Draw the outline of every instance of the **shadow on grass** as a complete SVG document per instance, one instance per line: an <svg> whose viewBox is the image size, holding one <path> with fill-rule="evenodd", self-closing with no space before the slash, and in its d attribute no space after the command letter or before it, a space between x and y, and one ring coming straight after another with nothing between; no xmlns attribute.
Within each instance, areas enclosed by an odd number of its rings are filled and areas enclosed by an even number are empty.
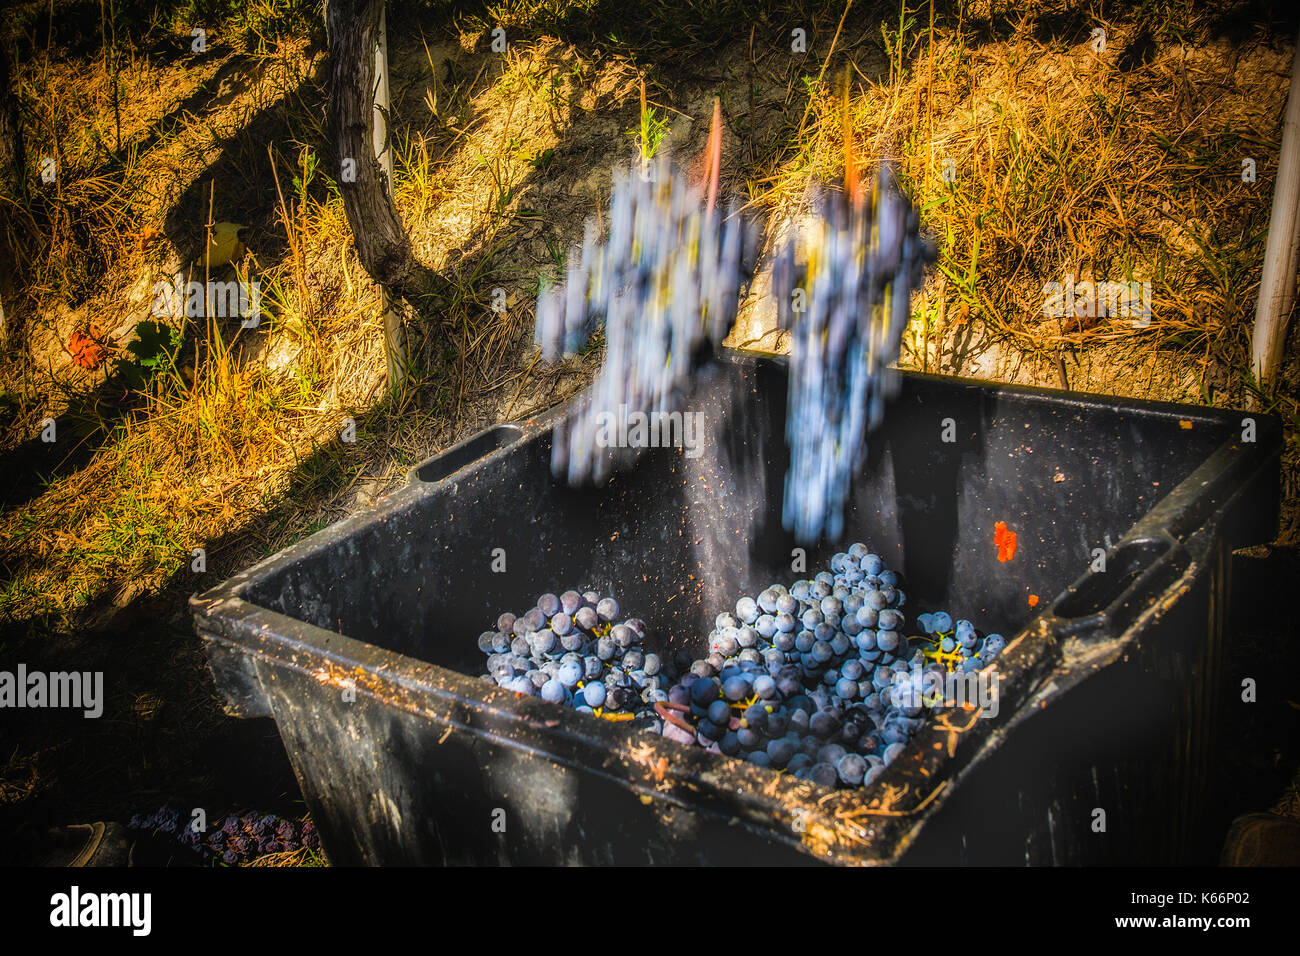
<svg viewBox="0 0 1300 956"><path fill-rule="evenodd" d="M235 720L225 715L186 605L189 594L199 592L285 544L287 529L302 529L302 509L337 496L373 458L375 439L367 434L373 415L357 414L357 445L336 441L317 448L290 473L287 490L271 509L203 544L208 563L202 574L185 565L156 590L120 607L114 605L110 581L75 618L46 615L0 621L0 671L14 672L20 662L30 671L103 672L103 714L92 720L76 709L26 709L6 711L7 763L0 767L0 859L6 859L5 846L17 831L100 819L124 821L133 813L168 804L205 809L210 821L219 814L247 808L300 813L298 789L272 720Z"/></svg>
<svg viewBox="0 0 1300 956"><path fill-rule="evenodd" d="M84 468L113 437L114 429L144 405L142 397L131 390L124 375L114 371L98 385L74 397L68 410L54 420L56 441L46 442L39 434L0 454L0 513L14 510L43 493L50 484L67 478ZM221 174L233 180L235 159L230 152L250 137L265 141L290 139L294 132L285 121L284 111L278 104L261 111L225 148L200 181L190 188L166 218L166 233L177 249L203 252L207 208L201 217L193 211L200 186L206 200L208 183ZM204 122L205 117L238 95L238 91L221 92L222 87L242 76L246 80L252 59L238 54L226 62L212 79L202 85L156 123L137 141L125 148L145 152L153 148L182 122ZM273 215L274 184L250 196L246 189L232 190L246 199L240 209L269 221ZM120 174L120 163L112 159L86 174L92 178ZM191 339L177 356L180 362L192 359L195 346ZM285 255L283 240L267 257L272 265ZM304 96L308 81L284 95ZM317 94L313 106L319 106L324 96Z"/></svg>

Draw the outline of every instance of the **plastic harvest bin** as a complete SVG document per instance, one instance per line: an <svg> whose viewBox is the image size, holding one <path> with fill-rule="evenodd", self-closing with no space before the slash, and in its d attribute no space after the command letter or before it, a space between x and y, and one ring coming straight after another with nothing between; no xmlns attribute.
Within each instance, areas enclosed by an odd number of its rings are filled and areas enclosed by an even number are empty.
<svg viewBox="0 0 1300 956"><path fill-rule="evenodd" d="M588 587L616 594L625 612L648 622L650 649L702 648L715 614L770 583L790 583L793 542L779 520L785 472L785 365L770 357L728 352L687 406L704 417L702 454L656 448L600 489L569 489L549 478L550 430L557 412L491 428L412 470L409 483L369 510L310 536L191 601L217 684L233 715L274 718L329 857L336 864L1179 863L1195 856L1222 674L1231 549L1272 539L1276 531L1280 428L1271 417L909 374L870 445L870 458L854 489L844 542L861 539L903 572L909 625L922 611L943 609L1006 636L996 718L954 707L926 726L872 788L834 791L500 689L479 679L485 664L475 639L504 610L524 611L542 591ZM1019 536L1014 558L1000 562L992 536L999 520ZM808 575L825 565L838 545L808 550ZM506 571L492 571L495 548L504 550Z"/></svg>

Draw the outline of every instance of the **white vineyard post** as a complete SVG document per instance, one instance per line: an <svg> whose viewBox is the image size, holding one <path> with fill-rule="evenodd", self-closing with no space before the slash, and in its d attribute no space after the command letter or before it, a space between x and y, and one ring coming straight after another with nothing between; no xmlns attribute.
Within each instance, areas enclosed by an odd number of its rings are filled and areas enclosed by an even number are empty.
<svg viewBox="0 0 1300 956"><path fill-rule="evenodd" d="M375 53L375 66L376 82L374 100L373 142L376 156L383 166L390 195L396 203L393 156L388 134L388 121L390 114L390 96L386 28L386 10L381 9ZM406 363L406 344L401 315L387 288L381 288L381 297L388 387L390 391L401 385L405 375Z"/></svg>
<svg viewBox="0 0 1300 956"><path fill-rule="evenodd" d="M1286 108L1281 150L1271 212L1252 342L1252 371L1260 388L1266 388L1276 374L1282 358L1287 322L1294 294L1297 275L1297 253L1300 249L1300 45L1298 43Z"/></svg>

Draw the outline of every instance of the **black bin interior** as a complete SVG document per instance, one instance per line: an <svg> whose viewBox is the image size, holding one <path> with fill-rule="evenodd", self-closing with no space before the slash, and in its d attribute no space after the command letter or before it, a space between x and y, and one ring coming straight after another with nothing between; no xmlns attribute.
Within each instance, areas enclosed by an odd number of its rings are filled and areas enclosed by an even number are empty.
<svg viewBox="0 0 1300 956"><path fill-rule="evenodd" d="M1107 549L1231 435L1234 427L1220 415L1018 391L1002 391L942 377L908 375L880 430L871 436L868 464L856 483L843 541L806 549L807 574L792 570L798 544L781 526L781 504L788 456L784 440L785 378L781 365L760 359L720 365L687 410L704 415L699 457L679 448L646 450L637 466L600 488L570 489L551 479L549 432L502 425L412 472L428 489L342 536L326 537L304 557L256 579L244 595L252 603L337 633L467 674L483 672L475 637L507 609L522 614L542 592L591 588L618 596L624 612L647 620L653 649L702 648L713 618L744 594L813 574L850 541L862 540L903 573L907 618L943 608L984 630L1013 636L1088 568L1096 548ZM1059 611L1085 616L1106 605L1160 546L1118 552L1114 575L1095 577L1091 592L1072 595ZM1014 558L1000 563L994 541L995 522L1004 522L1018 537ZM504 551L505 572L491 570L499 548Z"/></svg>

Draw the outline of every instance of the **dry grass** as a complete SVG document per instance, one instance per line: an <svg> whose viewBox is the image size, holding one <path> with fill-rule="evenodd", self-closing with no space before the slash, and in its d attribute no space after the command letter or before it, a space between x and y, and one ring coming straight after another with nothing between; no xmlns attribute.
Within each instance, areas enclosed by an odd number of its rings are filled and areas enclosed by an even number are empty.
<svg viewBox="0 0 1300 956"><path fill-rule="evenodd" d="M318 851L306 847L302 847L297 850L290 852L266 854L258 857L248 864L249 867L318 867L329 866L326 858Z"/></svg>
<svg viewBox="0 0 1300 956"><path fill-rule="evenodd" d="M1236 363L1257 277L1270 195L1265 186L1240 182L1240 160L1252 155L1263 183L1274 171L1291 49L1236 50L1223 42L1193 49L1164 46L1146 63L1121 67L1136 28L1107 24L1107 51L1037 40L1028 17L1008 39L981 43L953 26L916 27L916 49L904 68L892 63L877 76L851 62L856 88L852 106L859 154L894 160L942 255L921 316L936 338L970 320L982 319L1020 348L1036 351L1120 341L1143 347L1167 344ZM841 165L839 105L827 83L813 99L797 156L774 175L760 202L782 215L798 210L810 177L831 180ZM1044 319L1044 284L1069 275L1083 279L1153 282L1152 324L1140 331L1121 318Z"/></svg>
<svg viewBox="0 0 1300 956"><path fill-rule="evenodd" d="M447 275L452 295L439 316L409 316L413 345L407 386L386 395L378 293L356 261L338 191L319 158L321 91L313 78L320 57L298 39L268 45L261 55L226 53L197 74L147 63L139 72L155 74L152 98L119 91L133 116L122 137L148 136L146 116L166 116L207 84L217 93L199 122L191 116L118 172L119 194L98 199L116 225L90 237L103 252L85 289L63 280L59 268L88 262L87 251L60 240L61 219L45 224L42 257L23 264L32 281L23 287L24 340L6 355L0 386L18 398L7 445L39 432L43 418L79 413L78 398L102 388L110 365L91 373L73 365L64 344L75 329L96 328L122 357L139 321L149 315L152 283L176 270L202 282L208 272L201 254L209 219L243 222L248 251L237 274L261 282L266 319L257 331L201 315L178 323L186 345L165 357L138 399L88 414L68 431L99 448L86 465L1 517L4 616L76 612L108 597L120 604L188 569L192 549L223 541L211 577L366 502L414 463L473 427L482 396L516 397L523 384L515 353L529 337L535 275L502 277L502 229L540 214L519 209L522 186L570 120L582 74L554 41L499 60L442 43L460 80L448 83L427 42L396 49L393 63L429 94L397 130L397 198L420 254ZM102 179L82 172L98 162L92 137L67 144L60 211ZM93 94L58 108L85 112L64 119L72 129L93 113L112 77L105 70L80 77ZM241 181L275 182L269 210L240 200ZM258 123L269 112L290 116L268 150ZM68 80L74 67L64 65L30 93L39 100ZM338 439L346 418L358 420L357 441L349 447ZM509 286L503 313L493 310L495 288Z"/></svg>
<svg viewBox="0 0 1300 956"><path fill-rule="evenodd" d="M102 445L85 466L52 485L46 493L4 515L7 613L67 612L109 595L118 602L161 584L188 562L191 549L206 545L266 508L289 469L332 431L345 405L361 405L375 386L372 350L363 347L377 326L356 321L371 290L361 289L350 310L336 312L341 262L336 244L346 235L338 210L312 196L307 147L297 154L300 188L293 204L275 210L276 221L250 224L251 230L281 228L292 255L270 240L248 255L239 272L262 283L269 321L256 337L227 320L197 316L173 322L187 346L159 356L159 367L136 402L117 400L122 383L104 384L110 365L92 373L72 366L62 346L74 328L96 327L123 357L139 321L150 316L153 283L177 270L200 281L213 274L193 251L205 247L206 217L173 212L187 192L215 203L214 190L200 188L216 164L243 166L244 175L267 177L272 164L265 152L258 162L237 137L253 115L282 106L302 89L313 60L298 41L252 59L247 70L229 68L242 58L228 51L192 73L150 63L137 72L153 75L154 95L133 99L131 86L119 91L132 118L122 129L129 161L116 170L118 194L101 199L106 229L91 232L87 240L100 254L99 288L87 290L65 281L59 262L87 263L87 249L58 249L61 219L51 219L44 259L29 262L27 348L9 351L4 386L23 395L25 416L10 437L75 408L73 398L99 386L114 398L72 427ZM106 71L79 79L92 93L83 99L50 95L68 78L34 68L30 82L47 82L32 98L86 114L63 117L64 126L90 132L65 144L54 208L63 209L66 195L84 195L107 175L84 172L104 163L89 121L111 79ZM168 129L165 119L207 85L205 122L178 122ZM237 218L236 183L223 183L222 207L217 218ZM312 261L328 248L336 267L303 282ZM338 350L319 347L325 335L337 335ZM133 135L151 143L147 151L135 150ZM326 313L338 316L333 326L318 319Z"/></svg>
<svg viewBox="0 0 1300 956"><path fill-rule="evenodd" d="M525 353L538 272L554 272L585 217L601 203L609 164L635 145L624 125L600 115L635 101L648 74L624 53L584 54L563 38L567 22L596 8L516 5L494 11L511 30L533 31L501 58L484 49L491 15L394 45L397 199L420 256L448 278L449 297L437 315L408 316L413 345L407 386L386 395L377 292L356 262L323 144L319 49L299 32L277 36L251 13L203 58L154 56L120 40L113 58L34 57L19 71L23 101L35 104L29 136L58 157L60 177L5 218L25 279L7 313L24 321L0 371L10 417L6 444L36 433L46 416L80 415L73 438L101 446L85 466L2 517L5 614L65 611L159 587L188 566L192 548L219 541L221 571L367 501L416 461L474 425L558 399L582 383L582 364L543 386ZM1032 15L999 36L980 35L975 5L933 24L909 11L886 21L880 43L864 41L861 20L822 13L812 56L795 64L785 51L734 43L720 59L728 86L748 85L746 96L726 95L731 183L745 187L774 234L801 213L810 181L835 179L843 152L835 78L848 70L857 153L894 159L941 249L907 341L904 363L929 370L963 371L972 336L1000 351L993 374L1056 385L1068 358L1076 387L1232 404L1251 398L1242 373L1291 49L1284 44L1151 43L1148 25L1094 21L1108 32L1105 52L1093 51L1085 34L1043 40ZM65 347L74 329L96 329L121 358L149 304L151 282L176 270L201 279L208 218L246 224L242 275L261 281L268 319L256 332L194 317L179 328L185 340L135 402L80 403L106 376L76 368ZM1152 324L1143 330L1120 318L1044 319L1044 283L1065 278L1152 282ZM651 100L680 127L667 133L672 146L691 148L681 123L709 90L667 90L652 72ZM557 158L584 135L607 143L590 176L564 183ZM1284 387L1264 401L1293 421L1298 413L1294 390ZM355 446L337 441L345 418L362 418ZM1244 155L1256 158L1259 184L1234 176ZM761 324L749 344L778 345Z"/></svg>

